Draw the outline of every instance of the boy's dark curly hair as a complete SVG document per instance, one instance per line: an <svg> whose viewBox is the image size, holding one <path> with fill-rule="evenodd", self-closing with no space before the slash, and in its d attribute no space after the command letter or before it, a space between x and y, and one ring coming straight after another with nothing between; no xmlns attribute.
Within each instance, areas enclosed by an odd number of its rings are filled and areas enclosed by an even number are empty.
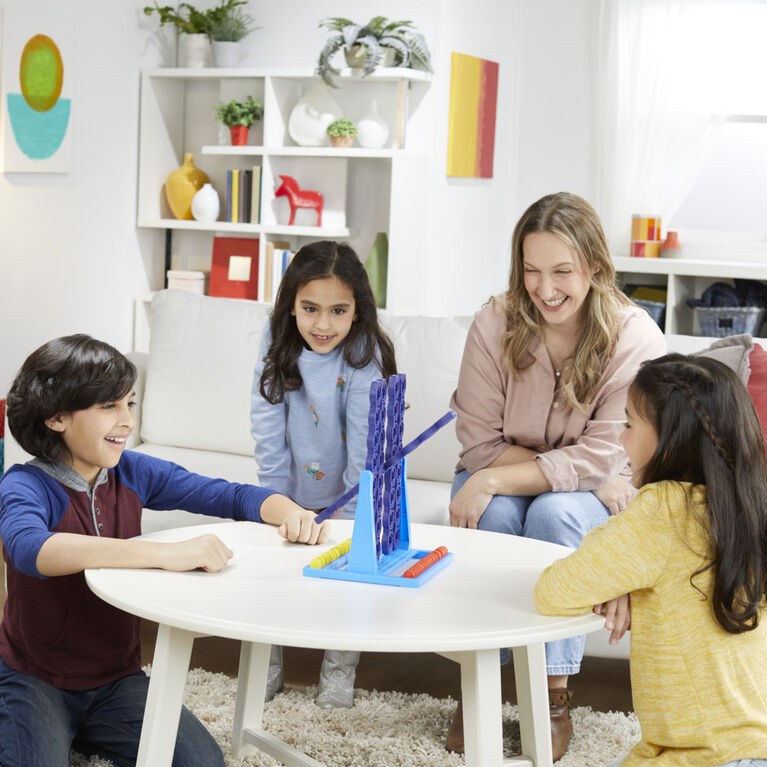
<svg viewBox="0 0 767 767"><path fill-rule="evenodd" d="M133 388L136 378L136 368L124 355L109 345L82 333L55 339L42 345L27 358L15 378L7 397L7 413L9 428L14 438L25 451L42 460L52 462L59 460L67 450L61 434L48 428L45 421L60 413L67 413L86 409L96 404L114 402L126 396Z"/></svg>

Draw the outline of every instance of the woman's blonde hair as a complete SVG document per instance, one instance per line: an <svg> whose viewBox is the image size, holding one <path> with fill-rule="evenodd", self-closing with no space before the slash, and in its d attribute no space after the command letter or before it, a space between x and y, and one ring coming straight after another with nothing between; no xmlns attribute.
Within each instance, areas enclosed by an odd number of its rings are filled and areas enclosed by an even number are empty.
<svg viewBox="0 0 767 767"><path fill-rule="evenodd" d="M525 288L523 246L526 235L537 232L550 232L577 252L580 265L590 282L590 287L581 310L582 330L576 344L573 364L562 386L570 407L580 409L589 402L613 353L620 320L620 307L631 302L616 286L615 272L598 215L589 203L574 194L562 192L543 197L528 208L517 223L512 237L512 254L509 287L506 294L506 332L503 337L504 362L515 374L535 362L529 351L532 340L542 335L542 317Z"/></svg>

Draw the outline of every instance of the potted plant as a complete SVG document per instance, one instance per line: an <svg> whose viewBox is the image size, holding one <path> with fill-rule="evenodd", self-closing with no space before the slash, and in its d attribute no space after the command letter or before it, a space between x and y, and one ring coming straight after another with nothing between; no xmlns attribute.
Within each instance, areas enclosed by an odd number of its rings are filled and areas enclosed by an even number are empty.
<svg viewBox="0 0 767 767"><path fill-rule="evenodd" d="M319 57L316 73L329 85L337 87L332 78L340 73L331 63L331 58L340 50L344 51L348 66L362 69L363 76L371 74L378 66L410 67L431 71L430 55L424 37L415 31L411 21L392 21L382 16L376 16L363 26L343 17L330 17L322 20L319 26L335 33L327 41Z"/></svg>
<svg viewBox="0 0 767 767"><path fill-rule="evenodd" d="M226 103L221 103L214 108L216 119L230 128L231 144L235 146L247 145L248 128L261 117L262 109L261 103L255 101L249 95L243 103L234 99Z"/></svg>
<svg viewBox="0 0 767 767"><path fill-rule="evenodd" d="M231 67L238 65L240 57L240 41L256 29L261 28L254 24L254 20L252 16L244 11L240 6L247 5L247 0L229 0L222 5L210 11L211 23L209 35L211 40L214 65L220 67Z"/></svg>
<svg viewBox="0 0 767 767"><path fill-rule="evenodd" d="M185 2L179 3L178 7L170 6L159 6L156 0L153 5L144 7L144 12L147 16L157 13L160 18L160 26L171 24L176 27L179 37L178 64L182 67L193 67L197 68L209 65L211 58L211 49L208 35L210 30L210 20L208 11L200 11L190 4Z"/></svg>
<svg viewBox="0 0 767 767"><path fill-rule="evenodd" d="M251 17L243 12L240 6L247 5L248 0L224 0L216 7L203 11L186 2L179 3L177 7L167 5L160 7L155 0L154 4L143 8L144 12L147 16L157 13L160 18L160 25L173 24L180 34L179 43L179 65L197 67L209 65L211 56L211 40L235 40L226 35L239 34L237 41L254 29Z"/></svg>
<svg viewBox="0 0 767 767"><path fill-rule="evenodd" d="M326 132L330 139L331 145L335 147L351 147L357 134L357 127L352 121L346 118L340 118L331 122L327 127Z"/></svg>

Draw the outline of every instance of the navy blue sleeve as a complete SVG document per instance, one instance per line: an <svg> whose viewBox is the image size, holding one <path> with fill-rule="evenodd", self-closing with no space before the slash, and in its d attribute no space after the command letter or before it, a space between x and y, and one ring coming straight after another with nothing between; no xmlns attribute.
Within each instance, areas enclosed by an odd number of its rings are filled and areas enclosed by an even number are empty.
<svg viewBox="0 0 767 767"><path fill-rule="evenodd" d="M135 492L145 508L156 510L169 510L178 509L206 515L237 520L262 522L260 513L261 503L275 491L257 486L234 483L223 479L214 479L190 472L177 464L144 454L125 450L116 469L121 483Z"/></svg>
<svg viewBox="0 0 767 767"><path fill-rule="evenodd" d="M10 561L19 572L32 577L45 578L36 568L36 560L41 546L51 536L69 504L69 499L59 484L35 467L14 464L0 479L0 536Z"/></svg>

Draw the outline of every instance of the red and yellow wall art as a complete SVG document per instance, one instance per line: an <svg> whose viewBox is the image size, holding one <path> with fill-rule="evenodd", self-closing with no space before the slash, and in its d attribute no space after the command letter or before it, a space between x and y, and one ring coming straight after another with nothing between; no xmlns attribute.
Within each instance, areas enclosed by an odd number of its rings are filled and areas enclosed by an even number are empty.
<svg viewBox="0 0 767 767"><path fill-rule="evenodd" d="M498 63L454 52L452 57L447 172L447 176L485 178L492 178L499 69Z"/></svg>

